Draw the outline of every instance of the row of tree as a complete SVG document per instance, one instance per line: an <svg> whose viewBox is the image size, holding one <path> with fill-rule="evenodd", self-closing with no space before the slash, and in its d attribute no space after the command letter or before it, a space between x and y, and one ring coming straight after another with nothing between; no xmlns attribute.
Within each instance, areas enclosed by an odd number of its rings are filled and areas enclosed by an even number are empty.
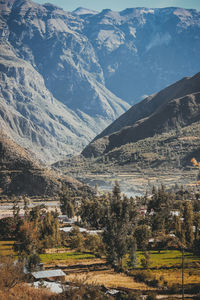
<svg viewBox="0 0 200 300"><path fill-rule="evenodd" d="M69 191L63 194L61 200L61 209L63 213L71 217L75 214L80 216L82 223L90 228L101 229L103 232L102 236L106 251L107 260L113 265L121 267L123 259L129 252L130 264L134 264L136 249L147 250L149 246L149 239L153 238L155 247L159 249L169 247L184 247L197 252L200 247L200 210L199 193L194 194L193 192L186 191L182 188L175 192L166 191L164 186L157 188L153 187L151 196L146 195L144 197L128 198L121 194L120 188L118 182L116 182L112 192L104 195L88 197L83 198L77 206ZM140 215L140 208L143 204L148 212L144 215Z"/></svg>

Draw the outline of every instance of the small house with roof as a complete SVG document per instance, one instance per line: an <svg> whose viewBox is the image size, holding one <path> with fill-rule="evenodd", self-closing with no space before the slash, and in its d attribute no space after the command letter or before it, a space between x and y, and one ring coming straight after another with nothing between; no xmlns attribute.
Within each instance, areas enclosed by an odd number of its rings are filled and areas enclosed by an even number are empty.
<svg viewBox="0 0 200 300"><path fill-rule="evenodd" d="M32 275L34 279L34 280L38 281L39 280L44 280L57 281L61 281L61 282L65 281L65 277L66 275L62 270L58 269L54 270L47 270L43 271L33 272Z"/></svg>

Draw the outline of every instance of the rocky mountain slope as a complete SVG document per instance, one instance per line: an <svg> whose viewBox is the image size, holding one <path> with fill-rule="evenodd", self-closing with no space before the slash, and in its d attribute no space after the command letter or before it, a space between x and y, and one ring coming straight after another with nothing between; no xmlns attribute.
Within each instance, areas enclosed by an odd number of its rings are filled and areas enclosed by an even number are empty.
<svg viewBox="0 0 200 300"><path fill-rule="evenodd" d="M102 77L102 73L94 56L93 50L86 38L77 32L77 26L81 27L81 22L76 22L76 18L60 9L50 5L41 6L29 1L7 0L0 3L1 42L0 63L0 125L17 143L30 149L35 153L37 157L49 163L68 154L78 153L95 135L129 107L127 103L118 98L105 88Z"/></svg>
<svg viewBox="0 0 200 300"><path fill-rule="evenodd" d="M82 189L83 185L79 182L67 176L63 176L59 175L51 170L46 168L33 160L31 153L21 147L15 143L6 135L0 130L0 196L5 195L11 196L12 195L25 195L37 197L40 196L57 196L61 190L63 185L67 186L74 190Z"/></svg>
<svg viewBox="0 0 200 300"><path fill-rule="evenodd" d="M40 5L28 0L0 0L0 125L15 142L32 150L38 158L49 163L63 158L68 154L75 154L79 152L100 132L130 107L128 103L135 103L144 96L158 91L165 86L186 75L192 75L200 70L200 13L195 10L188 10L176 8L154 9L139 8L127 9L121 12L114 12L110 10L104 10L100 13L80 8L71 13L64 11L58 7L50 4Z"/></svg>
<svg viewBox="0 0 200 300"><path fill-rule="evenodd" d="M115 12L107 9L98 14L80 16L84 23L83 32L92 44L103 72L106 87L118 96L132 104L136 103L147 95L160 91L160 90L185 76L191 76L200 70L199 50L200 44L200 12L193 10L189 10L173 7L169 8L156 9L140 8L132 8L119 12Z"/></svg>
<svg viewBox="0 0 200 300"><path fill-rule="evenodd" d="M117 148L130 143L135 143L141 140L152 138L152 143L157 135L168 134L173 130L177 131L188 126L196 124L199 129L200 121L200 73L197 73L196 75L190 78L188 77L183 79L168 87L160 92L145 99L134 106L117 120L89 145L84 150L82 153L85 157L89 157L93 156L96 157L110 152ZM200 142L198 138L198 142L200 148Z"/></svg>

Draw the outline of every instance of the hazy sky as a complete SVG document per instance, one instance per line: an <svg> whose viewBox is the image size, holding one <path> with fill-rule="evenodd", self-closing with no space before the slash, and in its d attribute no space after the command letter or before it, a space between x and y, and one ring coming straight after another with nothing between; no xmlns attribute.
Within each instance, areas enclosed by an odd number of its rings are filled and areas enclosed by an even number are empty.
<svg viewBox="0 0 200 300"><path fill-rule="evenodd" d="M102 9L109 8L113 10L118 11L122 10L126 8L139 7L161 7L174 6L188 8L194 8L198 10L200 10L200 0L32 0L35 2L42 4L47 3L51 3L63 8L63 9L67 11L71 11L75 9L80 6L83 7L95 10L101 11Z"/></svg>

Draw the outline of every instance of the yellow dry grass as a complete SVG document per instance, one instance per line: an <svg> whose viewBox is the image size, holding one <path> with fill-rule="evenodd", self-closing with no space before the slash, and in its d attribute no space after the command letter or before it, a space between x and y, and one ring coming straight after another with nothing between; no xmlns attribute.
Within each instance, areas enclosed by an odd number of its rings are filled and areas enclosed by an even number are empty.
<svg viewBox="0 0 200 300"><path fill-rule="evenodd" d="M0 290L0 299L3 300L36 300L34 299L41 300L48 300L52 297L56 295L47 289L43 288L36 288L29 286L26 284L18 284L18 285L13 288L12 288L9 290Z"/></svg>
<svg viewBox="0 0 200 300"><path fill-rule="evenodd" d="M86 284L103 285L109 288L114 288L121 287L133 289L144 290L153 290L153 288L148 287L146 284L142 283L135 282L133 278L120 273L119 274L114 272L115 271L107 270L109 271L105 271L91 272L78 274L68 275L66 276L66 280L70 281L71 282L82 282Z"/></svg>
<svg viewBox="0 0 200 300"><path fill-rule="evenodd" d="M158 279L162 276L165 282L166 281L167 281L169 285L176 284L181 284L182 282L182 273L181 269L177 269L179 270L160 270L152 271L152 272L156 277ZM198 269L189 269L191 270L186 269L185 271L184 269L184 283L187 284L199 284L200 282L200 270Z"/></svg>

